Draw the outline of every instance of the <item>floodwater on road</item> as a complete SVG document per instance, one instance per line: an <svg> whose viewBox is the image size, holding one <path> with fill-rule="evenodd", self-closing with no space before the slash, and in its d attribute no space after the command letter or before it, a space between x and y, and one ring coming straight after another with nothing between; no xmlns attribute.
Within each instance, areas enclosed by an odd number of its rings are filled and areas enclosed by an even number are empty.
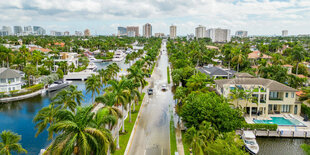
<svg viewBox="0 0 310 155"><path fill-rule="evenodd" d="M156 67L152 76L153 82L149 87L153 87L154 93L153 95L146 96L146 102L141 110L141 114L133 140L130 145L129 154L132 155L166 155L170 154L170 143L169 139L170 133L169 131L170 113L169 114L170 105L173 105L173 95L169 86L167 91L162 91L160 87L164 84L167 84L167 74L168 58L166 52L162 52L162 54L159 59Z"/></svg>

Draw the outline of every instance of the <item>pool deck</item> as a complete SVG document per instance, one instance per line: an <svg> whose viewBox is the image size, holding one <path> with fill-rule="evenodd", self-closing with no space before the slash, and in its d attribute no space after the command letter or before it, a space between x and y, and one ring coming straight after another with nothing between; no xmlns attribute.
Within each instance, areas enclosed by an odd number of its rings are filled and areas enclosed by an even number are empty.
<svg viewBox="0 0 310 155"><path fill-rule="evenodd" d="M295 115L281 114L277 114L273 115L269 115L269 117L257 116L248 117L247 115L245 118L246 122L250 124L254 124L253 119L254 118L260 120L271 120L271 117L285 117L283 118L289 119L293 118L304 124L306 126L301 127L289 126L278 126L278 131L254 131L256 132L255 135L259 137L287 137L306 138L310 138L310 124L309 120L308 122L303 121L304 118L300 116ZM236 132L237 134L241 134L242 131L241 130L237 130ZM282 130L282 135L281 133Z"/></svg>

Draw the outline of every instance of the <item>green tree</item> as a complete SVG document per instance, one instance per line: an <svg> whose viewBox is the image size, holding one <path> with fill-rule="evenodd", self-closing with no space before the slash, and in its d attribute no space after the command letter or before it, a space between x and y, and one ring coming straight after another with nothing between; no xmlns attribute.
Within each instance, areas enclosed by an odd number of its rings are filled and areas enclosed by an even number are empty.
<svg viewBox="0 0 310 155"><path fill-rule="evenodd" d="M7 155L11 155L12 152L21 153L26 153L27 155L27 150L25 150L19 142L20 142L21 138L21 136L17 134L10 131L2 131L2 133L0 135L0 154Z"/></svg>
<svg viewBox="0 0 310 155"><path fill-rule="evenodd" d="M102 86L101 82L100 81L100 77L93 74L92 73L91 77L89 77L85 83L86 87L87 93L90 92L92 93L92 103L94 103L94 97L96 97L96 93L99 94L100 94L100 90Z"/></svg>
<svg viewBox="0 0 310 155"><path fill-rule="evenodd" d="M305 151L307 155L309 155L310 153L310 145L306 144L302 144L300 147L304 150L304 153Z"/></svg>
<svg viewBox="0 0 310 155"><path fill-rule="evenodd" d="M296 75L298 75L298 71L299 63L303 61L305 58L305 50L302 45L295 45L293 48L292 57L291 57L293 61L295 61L297 63L296 67L297 65L296 70Z"/></svg>
<svg viewBox="0 0 310 155"><path fill-rule="evenodd" d="M80 105L81 105L81 101L83 101L83 97L82 91L78 91L77 88L77 86L70 85L68 89L64 89L59 92L52 100L53 103L59 105L61 105L62 109L67 109L68 107L71 111L75 111L75 108Z"/></svg>

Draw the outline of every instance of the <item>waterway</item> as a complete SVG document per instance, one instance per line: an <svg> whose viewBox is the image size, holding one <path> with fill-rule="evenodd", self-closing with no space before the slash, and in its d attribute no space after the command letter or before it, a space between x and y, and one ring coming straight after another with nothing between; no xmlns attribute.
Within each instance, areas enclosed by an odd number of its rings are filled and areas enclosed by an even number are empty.
<svg viewBox="0 0 310 155"><path fill-rule="evenodd" d="M38 96L28 99L20 101L3 104L0 103L0 133L4 130L10 130L22 136L21 145L27 150L29 155L37 155L40 151L40 149L44 148L50 144L50 141L46 140L48 136L47 131L42 132L36 139L35 134L37 130L35 129L35 125L32 120L39 110L49 105L52 97L53 97L57 94L57 90L56 92L49 93L44 96ZM84 96L84 100L82 103L83 106L91 104L91 93L87 93L85 89L85 83L81 81L73 81L72 85L76 85L78 89L82 91ZM121 69L120 73L125 73L129 65L124 63L124 61L117 63ZM96 63L98 69L106 68L112 62L104 62L102 63Z"/></svg>

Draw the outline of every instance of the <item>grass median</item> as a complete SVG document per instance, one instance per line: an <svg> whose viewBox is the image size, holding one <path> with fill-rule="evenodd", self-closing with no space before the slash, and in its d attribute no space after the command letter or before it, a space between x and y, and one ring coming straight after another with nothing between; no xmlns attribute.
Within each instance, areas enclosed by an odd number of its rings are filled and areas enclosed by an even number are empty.
<svg viewBox="0 0 310 155"><path fill-rule="evenodd" d="M169 65L167 68L167 79L169 85L170 83L170 74Z"/></svg>
<svg viewBox="0 0 310 155"><path fill-rule="evenodd" d="M170 127L170 151L171 155L172 155L176 154L174 153L177 152L176 136L175 130L173 116L173 114L171 114Z"/></svg>
<svg viewBox="0 0 310 155"><path fill-rule="evenodd" d="M189 146L186 144L184 139L185 131L182 131L182 141L184 150L184 154L186 155L190 155Z"/></svg>
<svg viewBox="0 0 310 155"><path fill-rule="evenodd" d="M135 123L141 106L145 93L143 93L141 97L141 100L139 101L139 105L136 106L136 111L132 112L131 118L132 116L132 122L129 122L129 117L126 118L125 123L125 129L126 133L120 133L119 141L120 147L120 149L115 151L113 154L114 155L124 155L125 150L127 146L129 139Z"/></svg>

